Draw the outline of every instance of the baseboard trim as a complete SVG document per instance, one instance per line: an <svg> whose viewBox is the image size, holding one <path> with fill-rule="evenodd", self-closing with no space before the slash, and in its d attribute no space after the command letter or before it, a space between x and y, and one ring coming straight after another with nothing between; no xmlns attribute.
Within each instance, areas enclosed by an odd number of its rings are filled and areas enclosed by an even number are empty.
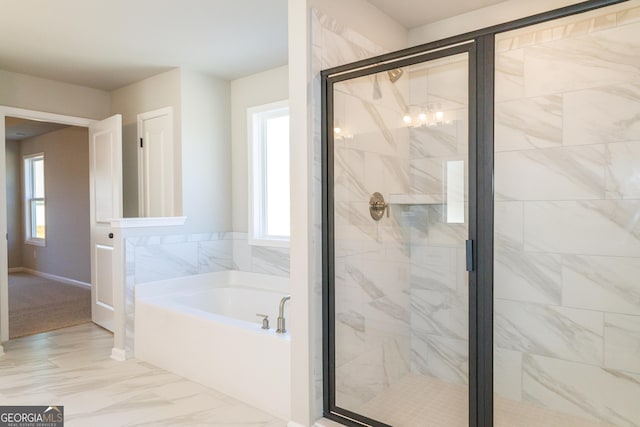
<svg viewBox="0 0 640 427"><path fill-rule="evenodd" d="M17 268L12 268L8 270L10 274L11 273L22 272L34 275L40 277L61 282L74 285L86 287L91 287L91 284L73 279L47 273L41 272L27 268L23 267L19 267Z"/></svg>

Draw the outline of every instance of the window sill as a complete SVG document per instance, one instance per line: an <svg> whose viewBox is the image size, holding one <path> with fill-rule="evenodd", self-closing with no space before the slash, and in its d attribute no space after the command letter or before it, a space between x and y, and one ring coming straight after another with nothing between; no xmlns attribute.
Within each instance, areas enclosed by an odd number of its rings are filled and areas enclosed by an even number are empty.
<svg viewBox="0 0 640 427"><path fill-rule="evenodd" d="M25 240L25 244L41 247L46 247L46 240L42 239L27 239L29 240Z"/></svg>

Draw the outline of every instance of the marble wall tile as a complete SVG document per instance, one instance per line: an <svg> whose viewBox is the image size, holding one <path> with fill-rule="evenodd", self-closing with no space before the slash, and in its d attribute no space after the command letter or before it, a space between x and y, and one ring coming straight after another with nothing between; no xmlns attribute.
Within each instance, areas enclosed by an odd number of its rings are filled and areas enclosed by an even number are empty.
<svg viewBox="0 0 640 427"><path fill-rule="evenodd" d="M216 240L212 241L206 241L198 242L198 273L203 273L225 271L229 270L233 268L233 244L232 240Z"/></svg>
<svg viewBox="0 0 640 427"><path fill-rule="evenodd" d="M496 103L495 110L495 152L538 148L559 147L562 143L562 136L563 104L561 95L549 95L540 97L516 99L509 101ZM503 87L500 83L497 87Z"/></svg>
<svg viewBox="0 0 640 427"><path fill-rule="evenodd" d="M141 283L196 274L198 273L198 243L194 242L186 242L188 243L165 244L159 245L137 246L135 252L135 283Z"/></svg>
<svg viewBox="0 0 640 427"><path fill-rule="evenodd" d="M411 248L410 283L412 290L422 289L429 290L457 290L458 255L455 248L445 247L417 246L412 244Z"/></svg>
<svg viewBox="0 0 640 427"><path fill-rule="evenodd" d="M233 256L232 269L242 271L249 272L253 271L252 270L251 247L248 243L247 234L243 232L244 236L232 239L232 254Z"/></svg>
<svg viewBox="0 0 640 427"><path fill-rule="evenodd" d="M495 79L498 83L495 87L495 99L497 103L514 99L519 99L524 97L524 49L517 49L508 51L504 51L497 47L497 52L495 59ZM500 41L496 44L500 45Z"/></svg>
<svg viewBox="0 0 640 427"><path fill-rule="evenodd" d="M438 195L443 193L444 179L444 166L445 164L443 159L421 158L412 158L410 161L410 192L417 194L434 194Z"/></svg>
<svg viewBox="0 0 640 427"><path fill-rule="evenodd" d="M335 399L336 405L345 408L356 408L375 397L384 390L385 380L382 368L382 345L367 352L355 359L335 369Z"/></svg>
<svg viewBox="0 0 640 427"><path fill-rule="evenodd" d="M530 150L495 153L495 188L496 200L562 200L603 199L605 194L605 174L606 158L604 145L578 147Z"/></svg>
<svg viewBox="0 0 640 427"><path fill-rule="evenodd" d="M637 80L640 74L637 58L640 54L640 41L637 37L638 30L637 23L596 32L587 36L563 39L525 48L525 96L529 97L566 92Z"/></svg>
<svg viewBox="0 0 640 427"><path fill-rule="evenodd" d="M442 110L456 109L468 105L469 94L468 89L468 63L466 54L462 54L455 57L454 62L445 63L441 65L433 66L428 69L428 91L427 98L430 103L435 103L437 108L442 108Z"/></svg>
<svg viewBox="0 0 640 427"><path fill-rule="evenodd" d="M561 270L562 264L562 256L554 254L535 253L507 250L496 248L494 255L494 294L496 298L557 305L561 304L562 282Z"/></svg>
<svg viewBox="0 0 640 427"><path fill-rule="evenodd" d="M605 360L604 367L616 369L636 374L640 374L640 316L633 316L610 313L605 313L605 343L604 354Z"/></svg>
<svg viewBox="0 0 640 427"><path fill-rule="evenodd" d="M603 360L603 313L590 311L496 299L494 306L495 320L495 334L496 346L500 348L579 362L601 365Z"/></svg>
<svg viewBox="0 0 640 427"><path fill-rule="evenodd" d="M525 250L571 254L618 256L640 256L640 230L639 224L640 201L593 200L585 201L525 202L524 229Z"/></svg>
<svg viewBox="0 0 640 427"><path fill-rule="evenodd" d="M564 124L563 139L565 145L595 144L637 140L640 133L640 119L637 114L640 109L640 65L638 65L638 74L632 82L615 85L602 86L568 93L564 95ZM640 24L638 24L636 31L640 31ZM639 43L638 54L640 54L640 41Z"/></svg>
<svg viewBox="0 0 640 427"><path fill-rule="evenodd" d="M434 246L449 247L455 247L457 248L464 247L466 238L468 240L468 223L447 223L445 213L445 205L431 205L429 208L430 212L428 217L430 222L429 225L427 244ZM468 212L468 207L465 203L465 213Z"/></svg>
<svg viewBox="0 0 640 427"><path fill-rule="evenodd" d="M495 249L523 250L524 217L524 207L523 202L517 201L503 201L499 202L494 202L494 239Z"/></svg>
<svg viewBox="0 0 640 427"><path fill-rule="evenodd" d="M611 143L607 145L607 179L606 184L607 198L637 199L640 198L640 140L631 142Z"/></svg>
<svg viewBox="0 0 640 427"><path fill-rule="evenodd" d="M411 338L411 369L413 373L432 376L439 379L456 384L468 384L468 342L464 340L435 336L417 331L412 331Z"/></svg>
<svg viewBox="0 0 640 427"><path fill-rule="evenodd" d="M637 279L640 275L640 258L569 255L563 256L562 273L563 278L562 299L563 305L586 309L640 315L640 284Z"/></svg>
<svg viewBox="0 0 640 427"><path fill-rule="evenodd" d="M494 368L494 393L503 397L518 401L522 400L522 363L523 353L517 351L513 351L500 348L494 348L494 358L493 362Z"/></svg>
<svg viewBox="0 0 640 427"><path fill-rule="evenodd" d="M467 340L469 327L468 316L468 300L454 291L438 290L437 291L420 289L411 289L411 330L423 332L430 335Z"/></svg>
<svg viewBox="0 0 640 427"><path fill-rule="evenodd" d="M334 201L339 202L350 202L368 200L372 192L371 188L366 186L363 178L365 171L365 157L367 153L363 151L337 147L334 150Z"/></svg>
<svg viewBox="0 0 640 427"><path fill-rule="evenodd" d="M384 296L370 301L364 306L364 314L368 332L381 332L393 336L408 336L410 331L410 311L409 307L410 297L409 291L385 291Z"/></svg>
<svg viewBox="0 0 640 427"><path fill-rule="evenodd" d="M436 158L443 157L451 157L458 154L458 127L457 123L448 124L444 123L436 126L429 126L413 127L409 128L410 138L410 159L418 159L428 157Z"/></svg>
<svg viewBox="0 0 640 427"><path fill-rule="evenodd" d="M289 248L281 248L261 246L254 246L252 249L252 272L288 277L290 270L290 263Z"/></svg>
<svg viewBox="0 0 640 427"><path fill-rule="evenodd" d="M402 194L407 193L409 186L409 176L408 159L389 156L385 156L374 153L365 153L364 162L364 174L359 176L362 182L361 187L370 190L366 193L360 195L360 201L364 200L368 201L371 194L376 191L384 195L392 193L398 193Z"/></svg>
<svg viewBox="0 0 640 427"><path fill-rule="evenodd" d="M532 355L525 355L523 359L523 400L567 413L602 421L618 426L636 427L640 418L640 376L609 369L603 369L595 366Z"/></svg>

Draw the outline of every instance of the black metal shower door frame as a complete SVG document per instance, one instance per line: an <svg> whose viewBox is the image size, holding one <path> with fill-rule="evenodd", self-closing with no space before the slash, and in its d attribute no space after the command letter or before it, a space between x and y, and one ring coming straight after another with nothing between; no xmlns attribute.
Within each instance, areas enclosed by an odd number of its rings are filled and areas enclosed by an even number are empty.
<svg viewBox="0 0 640 427"><path fill-rule="evenodd" d="M323 165L323 282L324 296L323 312L324 366L325 387L324 391L325 409L325 417L353 426L387 426L385 424L337 406L332 392L335 388L335 346L333 345L335 336L335 315L334 227L333 208L333 157L334 139L330 132L325 132L322 157ZM450 46L436 48L429 51L373 66L327 76L323 81L323 129L333 129L333 86L337 83L377 73L466 53L468 61L468 111L469 133L468 137L469 157L469 178L476 175L476 113L476 58L477 42L470 40ZM476 207L477 193L474 182L470 178L469 187L469 240L475 242L477 229L475 225L477 221ZM475 335L475 305L470 302L475 298L476 268L469 272L470 326L474 332L469 334L470 338ZM475 363L478 359L475 351L469 356L469 375L474 376L477 370Z"/></svg>
<svg viewBox="0 0 640 427"><path fill-rule="evenodd" d="M469 60L469 158L469 246L472 265L469 275L469 427L493 427L493 222L494 118L495 38L497 34L629 1L625 0L591 0L584 2L438 41L328 69L321 72L322 110L321 126L322 132L322 223L323 341L323 380L324 416L348 426L363 426L382 427L388 425L337 406L335 400L335 285L333 178L333 84L343 81L466 52Z"/></svg>

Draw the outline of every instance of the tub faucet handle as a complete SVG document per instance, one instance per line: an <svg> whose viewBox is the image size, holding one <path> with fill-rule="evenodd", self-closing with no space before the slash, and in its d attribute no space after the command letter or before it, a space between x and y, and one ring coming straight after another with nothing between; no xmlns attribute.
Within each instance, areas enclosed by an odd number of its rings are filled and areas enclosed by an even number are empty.
<svg viewBox="0 0 640 427"><path fill-rule="evenodd" d="M264 318L262 320L262 329L268 330L269 328L269 322L268 315L262 314L256 314L256 316Z"/></svg>

